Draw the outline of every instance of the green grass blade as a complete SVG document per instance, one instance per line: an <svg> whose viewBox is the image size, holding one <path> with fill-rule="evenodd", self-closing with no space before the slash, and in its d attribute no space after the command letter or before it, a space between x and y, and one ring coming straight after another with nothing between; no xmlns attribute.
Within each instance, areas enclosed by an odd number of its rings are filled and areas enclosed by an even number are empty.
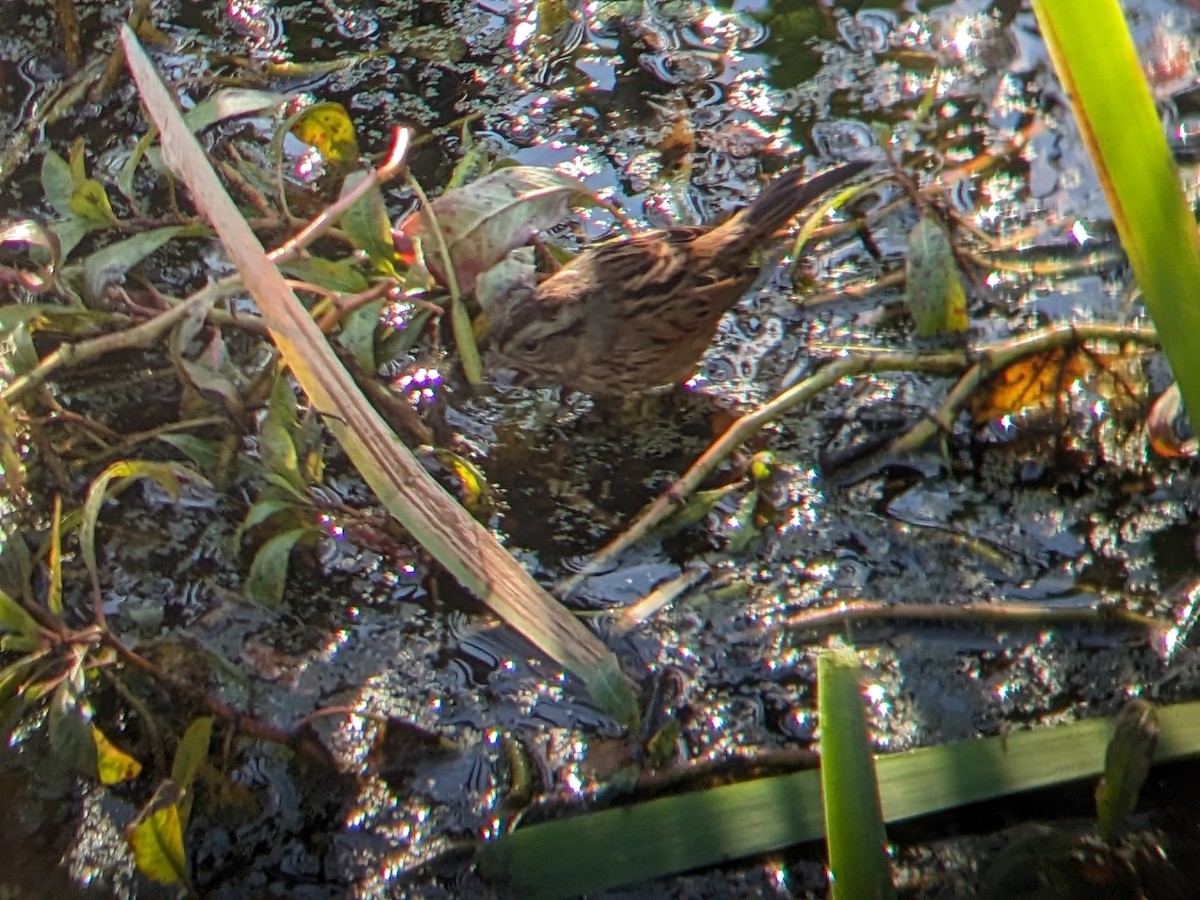
<svg viewBox="0 0 1200 900"><path fill-rule="evenodd" d="M1160 337L1193 424L1200 423L1200 356L1194 349L1200 342L1200 245L1195 220L1185 198L1156 108L1117 0L1034 0L1033 7L1044 37L1109 202L1117 229Z"/></svg>
<svg viewBox="0 0 1200 900"><path fill-rule="evenodd" d="M817 660L822 792L829 867L834 900L874 900L896 896L890 876L886 846L886 838L863 698L860 661L853 649L842 647L821 652Z"/></svg>
<svg viewBox="0 0 1200 900"><path fill-rule="evenodd" d="M479 848L480 872L516 897L545 898L570 897L772 851L798 843L821 840L824 834L819 771L806 771L675 796L531 826ZM878 757L875 764L885 822L896 822L1018 792L1095 777L1101 773L1113 722L1103 718ZM1154 762L1159 763L1200 755L1200 701L1158 709L1160 733Z"/></svg>

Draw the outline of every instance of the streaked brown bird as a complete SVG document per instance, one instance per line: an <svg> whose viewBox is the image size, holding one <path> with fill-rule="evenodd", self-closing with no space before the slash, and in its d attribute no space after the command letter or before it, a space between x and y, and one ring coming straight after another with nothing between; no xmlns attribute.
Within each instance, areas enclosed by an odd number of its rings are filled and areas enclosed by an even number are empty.
<svg viewBox="0 0 1200 900"><path fill-rule="evenodd" d="M814 199L866 169L871 163L861 159L836 166L805 181L799 172L790 172L773 182L752 203L718 226L675 227L603 243L586 250L530 292L511 295L494 311L491 335L500 362L534 376L536 381L559 384L597 395L625 395L688 379L714 336L720 317L741 298L759 273L752 261L754 251Z"/></svg>

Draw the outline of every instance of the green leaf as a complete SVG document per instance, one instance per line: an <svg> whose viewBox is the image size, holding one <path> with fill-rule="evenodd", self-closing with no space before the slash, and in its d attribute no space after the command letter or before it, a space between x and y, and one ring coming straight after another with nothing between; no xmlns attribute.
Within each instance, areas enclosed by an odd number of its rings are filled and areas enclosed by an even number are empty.
<svg viewBox="0 0 1200 900"><path fill-rule="evenodd" d="M282 601L287 577L290 553L296 542L313 531L309 528L297 528L277 535L263 544L256 554L244 587L246 595L254 602L267 607L277 607Z"/></svg>
<svg viewBox="0 0 1200 900"><path fill-rule="evenodd" d="M245 404L238 386L235 382L237 375L236 369L230 364L222 343L221 348L211 348L196 360L191 360L181 356L177 358L178 366L188 382L210 403L217 403L235 418L239 418L245 413Z"/></svg>
<svg viewBox="0 0 1200 900"><path fill-rule="evenodd" d="M341 219L341 225L353 245L364 253L378 270L387 275L395 275L396 252L391 232L391 223L384 202L380 187L376 184L346 210ZM353 172L343 181L342 196L352 191L368 174L364 172Z"/></svg>
<svg viewBox="0 0 1200 900"><path fill-rule="evenodd" d="M180 478L185 477L201 483L207 483L197 473L177 463L160 463L141 461L119 461L109 466L90 484L81 513L79 541L86 568L90 576L95 594L99 594L99 578L96 558L95 531L102 506L112 485L112 496L117 496L132 482L142 478L148 478L156 482L177 502L180 494Z"/></svg>
<svg viewBox="0 0 1200 900"><path fill-rule="evenodd" d="M16 306L0 306L0 335L8 336L14 329L24 326L36 332L47 332L59 335L86 336L110 330L114 323L113 314L81 308L70 308L45 304L22 305Z"/></svg>
<svg viewBox="0 0 1200 900"><path fill-rule="evenodd" d="M303 479L300 475L297 452L289 426L270 410L263 420L259 437L259 448L263 462L272 474L283 479L296 489L302 489L304 485Z"/></svg>
<svg viewBox="0 0 1200 900"><path fill-rule="evenodd" d="M334 260L311 256L287 260L279 266L284 273L300 280L308 282L331 291L347 294L356 294L366 290L369 285L367 278L358 269L358 262L352 257Z"/></svg>
<svg viewBox="0 0 1200 900"><path fill-rule="evenodd" d="M34 571L34 563L28 545L19 534L12 534L0 542L0 594L19 594L27 588Z"/></svg>
<svg viewBox="0 0 1200 900"><path fill-rule="evenodd" d="M287 377L281 372L274 381L268 403L268 415L278 420L291 433L297 428L299 421L296 396Z"/></svg>
<svg viewBox="0 0 1200 900"><path fill-rule="evenodd" d="M208 233L207 227L199 225L174 225L151 230L112 244L88 256L83 262L85 288L92 297L99 297L107 285L123 277L126 272L174 238L203 236Z"/></svg>
<svg viewBox="0 0 1200 900"><path fill-rule="evenodd" d="M59 241L61 254L64 259L68 258L73 251L86 235L100 227L80 217L72 215L48 224L49 229L54 232Z"/></svg>
<svg viewBox="0 0 1200 900"><path fill-rule="evenodd" d="M71 208L70 200L74 187L70 166L64 158L56 152L48 151L43 158L41 173L42 190L48 204L58 213L65 218L72 218L74 214Z"/></svg>
<svg viewBox="0 0 1200 900"><path fill-rule="evenodd" d="M38 623L20 604L6 593L0 589L0 632L6 635L4 649L14 651L32 650L38 646L41 641Z"/></svg>
<svg viewBox="0 0 1200 900"><path fill-rule="evenodd" d="M727 547L728 552L737 553L744 549L757 537L761 534L761 529L757 523L755 515L758 505L760 493L758 487L753 487L740 500L732 518Z"/></svg>
<svg viewBox="0 0 1200 900"><path fill-rule="evenodd" d="M437 461L453 473L460 486L460 500L467 509L475 510L488 490L487 478L480 469L467 459L451 450L444 448L436 448L431 452Z"/></svg>
<svg viewBox="0 0 1200 900"><path fill-rule="evenodd" d="M452 329L454 335L455 343L466 378L469 384L476 386L482 383L483 375L482 361L475 338L471 319L465 302L460 295L451 298L450 306Z"/></svg>
<svg viewBox="0 0 1200 900"><path fill-rule="evenodd" d="M964 331L968 326L965 293L961 276L949 236L942 224L932 216L924 214L909 236L909 251L906 259L907 275L905 299L916 325L915 334L922 337Z"/></svg>
<svg viewBox="0 0 1200 900"><path fill-rule="evenodd" d="M819 652L817 659L818 701L820 728L821 780L832 897L836 900L896 897L890 876L879 790L871 749L861 679L861 665L855 652L845 646Z"/></svg>
<svg viewBox="0 0 1200 900"><path fill-rule="evenodd" d="M23 323L8 330L0 336L0 381L8 384L18 376L32 371L39 362L37 353L29 327ZM15 442L10 442L10 452L16 453ZM7 433L16 435L16 427L7 429ZM11 417L11 409L5 415Z"/></svg>
<svg viewBox="0 0 1200 900"><path fill-rule="evenodd" d="M220 453L218 441L202 438L188 434L160 435L159 439L169 444L188 457L193 464L198 470L211 473L215 468L218 462Z"/></svg>
<svg viewBox="0 0 1200 900"><path fill-rule="evenodd" d="M74 686L64 681L56 689L50 704L47 721L47 733L51 748L57 758L83 775L98 778L97 749L93 736L90 718L80 705L79 697Z"/></svg>
<svg viewBox="0 0 1200 900"><path fill-rule="evenodd" d="M1127 703L1116 716L1114 732L1106 751L1104 774L1096 788L1096 800L1098 824L1101 837L1106 843L1114 844L1127 819L1135 809L1140 791L1145 782L1152 764L1159 731L1157 714L1154 706L1145 700L1135 699Z"/></svg>
<svg viewBox="0 0 1200 900"><path fill-rule="evenodd" d="M486 174L486 166L489 154L487 144L475 140L470 123L464 123L460 133L460 142L462 154L456 164L446 184L447 190L462 187L476 180Z"/></svg>
<svg viewBox="0 0 1200 900"><path fill-rule="evenodd" d="M117 176L116 185L118 189L136 212L140 213L141 205L134 193L133 183L139 163L151 148L157 136L157 130L152 128L139 139L129 157L123 165Z"/></svg>
<svg viewBox="0 0 1200 900"><path fill-rule="evenodd" d="M173 763L171 777L173 781L186 791L190 791L200 765L207 756L212 733L213 717L199 717L192 722L178 744Z"/></svg>
<svg viewBox="0 0 1200 900"><path fill-rule="evenodd" d="M62 554L61 539L62 509L61 496L56 494L53 502L50 539L47 561L50 573L46 602L51 613L61 619L63 611L62 596Z"/></svg>
<svg viewBox="0 0 1200 900"><path fill-rule="evenodd" d="M181 825L185 829L190 818L193 794L192 788L198 769L207 756L212 731L213 721L212 717L199 717L192 722L178 744L172 767L171 779L185 791L185 797L179 802Z"/></svg>
<svg viewBox="0 0 1200 900"><path fill-rule="evenodd" d="M362 371L366 373L374 373L376 369L375 346L376 334L384 301L379 300L364 305L355 310L343 319L337 342L351 354Z"/></svg>
<svg viewBox="0 0 1200 900"><path fill-rule="evenodd" d="M31 654L21 658L0 670L0 739L6 738L19 721L33 699L26 690L26 682L35 665L41 658L41 654Z"/></svg>
<svg viewBox="0 0 1200 900"><path fill-rule="evenodd" d="M237 530L234 542L235 546L240 543L241 538L246 532L276 516L286 513L293 513L305 507L299 507L291 500L270 498L257 500L249 509L243 521Z"/></svg>
<svg viewBox="0 0 1200 900"><path fill-rule="evenodd" d="M1191 205L1181 186L1181 175L1167 141L1155 98L1118 0L1036 0L1031 4L1051 58L1108 201L1121 240L1174 375L1178 382L1194 428L1200 421L1200 358L1195 349L1200 327L1200 239Z"/></svg>
<svg viewBox="0 0 1200 900"><path fill-rule="evenodd" d="M274 92L240 88L225 88L217 91L203 100L185 114L183 118L189 129L197 133L212 125L222 121L276 109L289 99L288 95Z"/></svg>
<svg viewBox="0 0 1200 900"><path fill-rule="evenodd" d="M77 185L70 195L68 203L70 212L91 223L102 226L115 225L120 223L112 208L104 186L97 179L89 178Z"/></svg>
<svg viewBox="0 0 1200 900"><path fill-rule="evenodd" d="M178 805L183 796L183 791L171 781L166 781L159 787L154 796L126 831L126 839L133 851L136 865L143 874L158 883L189 885L183 839L183 828Z"/></svg>

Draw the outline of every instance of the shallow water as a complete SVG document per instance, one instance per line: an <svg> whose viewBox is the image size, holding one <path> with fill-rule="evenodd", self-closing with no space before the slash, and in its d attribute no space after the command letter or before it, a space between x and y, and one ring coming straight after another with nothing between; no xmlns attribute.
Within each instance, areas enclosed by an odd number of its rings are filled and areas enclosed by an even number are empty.
<svg viewBox="0 0 1200 900"><path fill-rule="evenodd" d="M912 177L927 185L987 151L997 164L948 188L938 202L984 232L1041 258L1080 263L1067 277L1004 269L973 273L972 326L995 339L1037 322L1132 319L1122 264L1085 265L1092 249L1116 249L1104 203L1028 12L1018 3L883 4L857 13L798 0L783 3L421 4L164 4L154 20L176 44L175 77L245 73L215 54L240 55L259 65L376 54L340 72L261 81L347 106L365 152L381 152L395 123L433 137L412 154L415 175L436 192L462 151L460 117L493 154L575 175L642 225L712 222L741 206L769 173L868 153L883 158L877 126ZM1188 468L1151 457L1135 411L1102 411L1086 385L1061 409L1009 426L960 423L947 445L843 479L830 463L843 450L917 420L945 395L947 379L884 372L847 381L767 428L754 448L775 453L771 477L754 486L734 458L709 480L734 487L709 513L589 579L575 600L639 687L647 723L679 720L673 763L730 758L815 743L814 652L826 635L786 631L782 618L830 600L1108 602L1180 623L1175 646L1107 627L974 628L882 622L846 628L870 664L873 736L879 750L895 750L1115 711L1130 695L1169 700L1196 696L1190 588L1195 579L1197 485ZM296 550L280 610L252 607L240 590L253 550L229 551L249 495L243 488L198 493L182 508L152 490L132 491L105 512L99 533L107 615L132 647L281 728L328 707L350 707L376 716L319 715L311 722L341 774L293 762L290 751L264 742L230 741L213 782L203 784L187 840L195 883L206 896L470 896L485 892L458 849L504 832L529 800L512 796L515 759L530 767L539 805L581 805L606 789L629 754L619 729L560 671L465 595L394 528L330 529L321 546ZM439 350L422 342L390 372L439 371L422 409L485 474L492 492L481 514L535 576L549 584L580 565L705 449L719 408L758 403L814 368L812 353L849 343L905 347L912 339L890 293L798 304L788 266L777 267L729 314L687 391L661 398L632 418L582 396L516 386L503 373L474 395ZM33 726L18 730L1 767L9 798L0 825L12 855L30 863L0 874L0 889L34 898L54 878L56 896L165 894L136 872L120 833L154 787L150 776L113 790L48 769L44 736ZM158 352L62 380L62 402L130 432L171 419L181 401ZM1134 35L1154 72L1164 119L1178 140L1195 132L1194 14L1183 3L1130 3ZM821 243L804 265L821 290L881 275L900 268L914 212L886 182L855 211L873 215L869 244L851 232ZM0 132L12 132L60 73L48 11L9 4L3 18L19 24L0 47ZM819 854L804 850L639 888L624 896L795 895L824 889ZM64 155L74 133L86 134L93 165L115 174L141 125L129 88L36 136ZM610 615L693 563L712 568L711 579L628 635L617 636ZM147 276L181 294L205 277L208 259L170 253L148 264ZM347 462L331 447L324 485L331 506L371 502ZM133 751L146 753L150 738L114 696L103 696L98 714ZM11 178L11 213L39 207L38 154ZM554 236L566 244L610 235L611 216L591 209ZM130 680L164 722L179 714L178 701L132 673ZM107 42L116 13L83 7L84 36ZM76 562L67 607L82 616L91 601ZM387 189L394 216L414 205L407 187ZM1162 385L1161 370L1133 365L1127 378ZM73 470L79 489L96 468Z"/></svg>

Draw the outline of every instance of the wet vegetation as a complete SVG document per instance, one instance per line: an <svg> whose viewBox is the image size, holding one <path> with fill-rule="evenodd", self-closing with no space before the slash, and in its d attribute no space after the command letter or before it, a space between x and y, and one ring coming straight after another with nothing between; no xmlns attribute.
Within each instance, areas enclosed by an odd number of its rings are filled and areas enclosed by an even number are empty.
<svg viewBox="0 0 1200 900"><path fill-rule="evenodd" d="M1132 204L1105 204L1118 167L1093 161L1045 49L1034 14L1016 2L891 5L636 3L149 4L7 3L0 119L0 426L0 687L3 896L559 896L617 888L623 896L825 896L832 868L889 881L902 896L1186 896L1197 875L1194 755L1200 745L1195 654L1198 487L1180 398L1135 281L1168 256L1166 232L1131 239ZM640 391L619 329L675 327L669 314L613 322L611 392L592 369L589 394L561 387L575 352L514 341L504 368L497 336L552 272L595 243L660 228L724 223L774 180L869 161L745 263L761 270L683 384ZM1149 0L1126 5L1139 61L1184 172L1196 128L1195 13L1188 4ZM1187 327L1149 299L1169 353L1188 346Z"/></svg>

